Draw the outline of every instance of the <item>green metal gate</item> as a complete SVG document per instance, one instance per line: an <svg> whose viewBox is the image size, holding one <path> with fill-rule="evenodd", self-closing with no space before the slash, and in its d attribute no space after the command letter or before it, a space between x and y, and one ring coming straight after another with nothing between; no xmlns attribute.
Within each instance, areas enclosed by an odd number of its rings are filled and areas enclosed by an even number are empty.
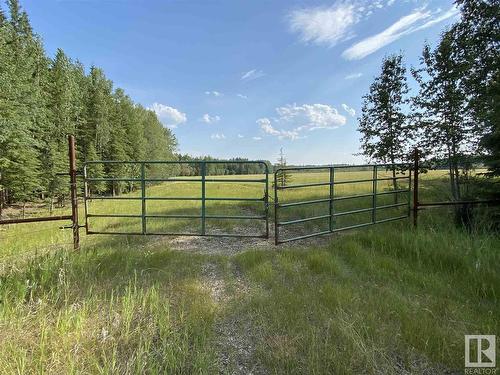
<svg viewBox="0 0 500 375"><path fill-rule="evenodd" d="M278 244L313 237L336 232L410 217L410 200L411 172L406 164L380 164L376 165L315 166L309 167L295 167L279 168L274 172L275 243ZM305 172L323 174L325 178L323 181L297 184L280 183L280 173ZM290 189L312 189L323 186L328 187L328 191L323 192L323 196L318 196L313 199L299 197L290 201L283 201L280 192L284 192ZM322 221L325 223L324 228L304 234L304 230L288 233L284 236L282 232L285 228L299 224ZM358 168L363 169L369 177L360 179L342 180L337 178L336 174L349 168L353 169ZM371 190L355 194L342 195L336 191L339 186L355 186L363 183L371 185ZM337 223L338 218L352 216L366 212L370 217L359 223L344 225ZM337 207L340 202L354 201L365 199L365 206L349 210L342 210ZM378 186L380 181L395 181L399 184L403 180L404 187L390 190L380 191ZM379 172L390 170L394 166L407 174L403 176L391 177L379 177ZM379 212L386 210L394 209L400 207L404 207L406 211L402 214L393 214L379 219ZM381 204L377 201L384 196L394 196L394 203L388 204ZM324 210L319 214L302 207L323 206ZM289 210L302 210L300 217L290 217ZM404 193L406 197L404 202L399 202L397 196ZM288 218L282 218L285 213Z"/></svg>
<svg viewBox="0 0 500 375"><path fill-rule="evenodd" d="M87 234L143 235L174 235L232 237L254 237L269 238L268 165L262 161L89 161L84 163L84 186L85 226ZM265 232L252 234L226 233L212 233L207 229L206 224L210 219L233 220L256 220L265 222ZM207 196L206 189L207 185L216 183L249 183L262 184L262 197L213 197ZM207 167L218 164L251 164L260 166L264 172L264 177L252 179L237 178L240 174L230 178L210 177L207 172ZM261 202L261 213L257 215L235 215L207 214L206 206L208 201ZM147 183L167 183L170 182L199 183L199 197L176 196L172 197L162 196L147 196ZM89 202L94 199L111 200L135 200L141 202L140 212L120 214L102 214L90 212ZM200 212L196 215L186 214L148 214L147 203L155 201L194 201L201 202ZM148 220L153 218L160 219L197 219L201 220L199 231L195 233L185 231L176 232L153 231L148 229ZM93 218L130 218L141 219L141 231L128 231L94 230L90 221ZM138 185L139 197L128 194L118 196L108 195L94 196L90 194L89 185L93 183L117 183L120 182ZM199 175L191 177L148 177L147 172L150 167L155 166L176 166L188 165L198 165ZM89 168L100 164L105 168L111 168L115 166L126 166L128 170L133 171L132 176L109 178L89 176Z"/></svg>

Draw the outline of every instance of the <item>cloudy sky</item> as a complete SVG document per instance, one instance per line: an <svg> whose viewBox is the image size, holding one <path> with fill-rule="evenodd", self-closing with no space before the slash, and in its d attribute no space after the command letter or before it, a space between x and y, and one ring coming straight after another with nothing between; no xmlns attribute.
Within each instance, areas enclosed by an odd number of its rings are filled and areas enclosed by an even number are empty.
<svg viewBox="0 0 500 375"><path fill-rule="evenodd" d="M374 75L378 73L383 55L403 50L408 65L416 65L424 42L435 43L441 31L457 19L458 13L451 1L384 0L334 1L265 1L205 0L193 1L83 0L26 0L21 2L28 12L35 30L40 34L49 52L53 54L58 46L88 66L94 64L104 69L109 78L122 88L136 101L156 112L166 127L172 128L179 140L181 152L225 158L237 156L275 160L282 146L290 163L319 163L362 162L362 157L353 155L359 151L359 134L356 130L362 95L366 93Z"/></svg>

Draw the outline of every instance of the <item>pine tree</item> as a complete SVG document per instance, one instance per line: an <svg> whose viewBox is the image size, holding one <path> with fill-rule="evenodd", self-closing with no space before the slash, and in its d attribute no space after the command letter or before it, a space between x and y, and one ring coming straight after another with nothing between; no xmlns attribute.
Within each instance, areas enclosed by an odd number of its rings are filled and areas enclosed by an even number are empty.
<svg viewBox="0 0 500 375"><path fill-rule="evenodd" d="M99 163L89 164L87 167L87 177L92 178L104 178L105 176L103 164ZM94 193L100 194L106 191L106 186L105 182L101 181L97 181L88 183L88 189L87 193L90 197ZM102 159L97 154L95 146L92 143L88 145L86 159L86 161L97 161Z"/></svg>
<svg viewBox="0 0 500 375"><path fill-rule="evenodd" d="M7 19L3 10L3 9L0 8L0 27L4 26L7 21Z"/></svg>
<svg viewBox="0 0 500 375"><path fill-rule="evenodd" d="M106 159L122 161L128 160L126 150L129 145L127 145L126 134L126 130L128 119L128 115L126 112L125 96L122 90L117 90L113 96L114 101L110 121L111 128L110 133L111 140L107 149ZM113 178L122 178L126 177L128 165L122 164L109 164L108 166L107 175ZM119 181L114 181L109 185L113 196L118 195L124 190L125 182Z"/></svg>
<svg viewBox="0 0 500 375"><path fill-rule="evenodd" d="M85 160L95 160L106 158L114 160L148 159L173 160L177 145L175 137L169 129L164 128L155 113L137 105L119 89L114 92L112 83L98 67L92 67L87 75L82 63L73 62L59 49L52 60L47 57L40 39L33 31L27 14L21 9L18 0L8 0L8 17L0 10L0 211L7 196L9 202L30 200L40 196L59 197L61 202L67 193L67 179L57 177L56 173L67 170L67 134L77 134L78 169ZM102 164L92 165L87 169L91 177L101 177L123 175L137 177L138 170L118 170L114 166L105 170ZM113 192L118 193L123 190L122 184L107 185L101 181L89 186L93 193ZM165 169L164 173L173 173Z"/></svg>
<svg viewBox="0 0 500 375"><path fill-rule="evenodd" d="M462 82L465 67L455 55L459 51L456 47L456 35L453 29L442 34L442 38L435 50L431 50L430 45L425 45L422 53L420 69L413 69L413 74L420 86L418 94L413 98L414 116L418 129L421 134L420 147L428 154L439 159L446 159L450 177L450 186L453 200L460 200L461 196L460 166L464 161L467 155L474 153L477 149L479 137L473 123L468 115L466 96L462 89Z"/></svg>
<svg viewBox="0 0 500 375"><path fill-rule="evenodd" d="M84 65L77 61L71 65L70 73L71 79L75 86L71 98L71 121L75 127L75 135L77 140L76 144L78 155L83 155L76 160L81 168L80 163L87 157L87 149L92 140L87 137L87 133L88 129L87 124L87 98L89 81L85 73Z"/></svg>
<svg viewBox="0 0 500 375"><path fill-rule="evenodd" d="M50 203L52 208L54 197L58 198L59 205L63 205L65 199L69 191L69 187L67 178L62 178L56 174L68 170L67 149L67 134L75 134L75 125L72 120L72 95L75 89L74 84L71 79L71 62L61 49L58 49L55 57L50 66L50 79L46 88L48 100L49 114L49 124L43 138L42 166L46 180L46 188Z"/></svg>
<svg viewBox="0 0 500 375"><path fill-rule="evenodd" d="M282 169L276 173L276 181L278 185L282 187L287 185L291 180L291 175L286 169ZM277 161L276 168L286 168L287 164L286 159L284 155L283 148L280 148L280 155Z"/></svg>
<svg viewBox="0 0 500 375"><path fill-rule="evenodd" d="M94 66L90 68L87 102L87 121L86 123L88 132L84 135L86 143L95 142L97 153L104 155L106 152L106 148L110 139L111 130L110 117L112 102L111 94L112 90L112 84L105 76L102 70Z"/></svg>
<svg viewBox="0 0 500 375"><path fill-rule="evenodd" d="M16 33L19 33L20 29L21 19L21 11L20 7L19 2L18 0L8 0L7 2L9 10L10 18L10 23L13 29Z"/></svg>
<svg viewBox="0 0 500 375"><path fill-rule="evenodd" d="M362 133L361 144L362 154L375 162L390 163L393 180L393 189L397 191L397 184L396 173L399 168L394 163L407 162L410 153L409 148L412 134L407 123L407 117L403 111L408 102L406 96L409 92L406 80L406 69L403 63L403 57L400 53L384 58L380 75L376 77L370 88L369 93L363 97L362 113L359 122L358 131ZM396 203L398 194L393 194Z"/></svg>
<svg viewBox="0 0 500 375"><path fill-rule="evenodd" d="M0 49L1 69L0 79L2 88L9 88L0 94L0 167L1 183L8 191L9 200L19 200L25 202L33 197L35 193L40 191L40 165L39 160L40 152L37 134L46 124L44 120L45 109L43 100L41 96L43 67L45 62L40 54L40 42L31 32L27 16L21 11L17 1L13 0L8 2L11 17L8 23L3 21L1 28L1 34L3 41Z"/></svg>
<svg viewBox="0 0 500 375"><path fill-rule="evenodd" d="M39 170L40 166L35 149L31 147L27 147L26 141L29 136L23 133L22 129L14 129L10 134L10 147L5 149L1 158L4 170L2 173L2 179L8 187L10 191L9 197L14 201L18 201L23 203L23 209L22 213L24 218L26 203L30 201L39 193L41 188L40 183L40 175Z"/></svg>

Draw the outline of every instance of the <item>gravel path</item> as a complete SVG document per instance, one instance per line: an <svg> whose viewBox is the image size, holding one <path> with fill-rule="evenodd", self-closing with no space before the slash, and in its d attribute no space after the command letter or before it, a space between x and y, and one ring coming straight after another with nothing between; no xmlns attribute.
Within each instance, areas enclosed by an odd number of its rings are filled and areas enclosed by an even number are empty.
<svg viewBox="0 0 500 375"><path fill-rule="evenodd" d="M213 300L220 308L219 312L220 318L215 325L216 346L218 354L217 359L220 374L266 374L268 373L255 356L256 329L248 319L242 319L236 314L224 314L224 310L229 306L243 293L247 293L247 288L243 279L238 271L233 272L235 279L235 284L231 294L228 293L226 282L223 277L218 267L215 263L207 263L203 268L203 274L204 284L209 290Z"/></svg>

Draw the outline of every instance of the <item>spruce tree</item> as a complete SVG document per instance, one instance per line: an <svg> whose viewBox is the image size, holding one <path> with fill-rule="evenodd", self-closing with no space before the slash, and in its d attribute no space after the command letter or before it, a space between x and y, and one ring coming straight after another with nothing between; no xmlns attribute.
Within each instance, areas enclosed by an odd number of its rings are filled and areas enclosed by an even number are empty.
<svg viewBox="0 0 500 375"><path fill-rule="evenodd" d="M9 141L10 147L6 148L1 158L3 170L2 173L2 179L8 187L10 191L9 197L15 202L22 202L23 207L22 214L24 218L26 203L34 199L41 189L39 168L40 166L35 149L26 144L26 134L22 134L22 129L15 129L8 135L11 137Z"/></svg>
<svg viewBox="0 0 500 375"><path fill-rule="evenodd" d="M276 173L276 181L278 185L278 186L282 187L287 185L291 180L291 175L286 169L282 169ZM280 155L277 161L276 168L286 168L287 164L287 163L283 150L283 148L280 148Z"/></svg>
<svg viewBox="0 0 500 375"><path fill-rule="evenodd" d="M47 57L40 39L33 31L27 14L22 9L17 0L8 0L8 16L0 10L0 177L1 206L7 196L10 202L31 200L40 196L59 197L61 202L67 193L67 179L57 177L55 173L68 171L67 148L67 134L76 134L78 168L82 168L83 160L96 160L104 158L115 160L148 159L173 160L177 145L175 137L169 129L164 128L155 113L136 104L120 89L114 90L112 83L99 68L93 66L87 74L82 64L77 61L74 63L59 49L52 60ZM114 166L106 169L101 165L89 165L88 172L91 177L101 177L123 175L137 177L138 170L118 170ZM123 189L122 184L106 186L104 182L93 183L90 189L97 194L107 192L120 193Z"/></svg>
<svg viewBox="0 0 500 375"><path fill-rule="evenodd" d="M92 163L87 166L87 177L92 178L102 178L106 177L104 171L104 167L102 163ZM95 193L100 194L106 191L106 186L105 182L101 181L97 181L88 183L88 189L87 193L90 197ZM95 161L102 160L98 155L95 147L93 143L90 143L87 148L86 161Z"/></svg>
<svg viewBox="0 0 500 375"><path fill-rule="evenodd" d="M111 93L112 89L112 84L105 76L102 70L94 66L90 68L87 101L87 131L84 137L87 144L94 141L97 153L104 155L106 152L106 148L110 139L111 129L110 118L110 114L112 103Z"/></svg>
<svg viewBox="0 0 500 375"><path fill-rule="evenodd" d="M31 32L27 17L23 15L16 0L9 1L10 17L9 22L2 22L1 30L2 44L0 50L1 67L0 82L2 88L6 88L0 96L0 165L1 185L8 190L10 199L25 202L34 197L35 193L40 191L40 143L36 134L43 130L46 124L44 120L45 108L43 98L41 94L43 68L45 62L40 54L40 42Z"/></svg>
<svg viewBox="0 0 500 375"><path fill-rule="evenodd" d="M71 62L61 49L58 49L55 57L50 66L50 80L47 85L47 92L49 112L49 124L43 140L42 165L47 182L47 192L52 207L53 198L57 197L59 204L62 205L69 191L68 179L57 176L57 173L68 171L67 148L67 134L75 134L75 125L72 120L72 95L74 91L74 84L71 79Z"/></svg>

